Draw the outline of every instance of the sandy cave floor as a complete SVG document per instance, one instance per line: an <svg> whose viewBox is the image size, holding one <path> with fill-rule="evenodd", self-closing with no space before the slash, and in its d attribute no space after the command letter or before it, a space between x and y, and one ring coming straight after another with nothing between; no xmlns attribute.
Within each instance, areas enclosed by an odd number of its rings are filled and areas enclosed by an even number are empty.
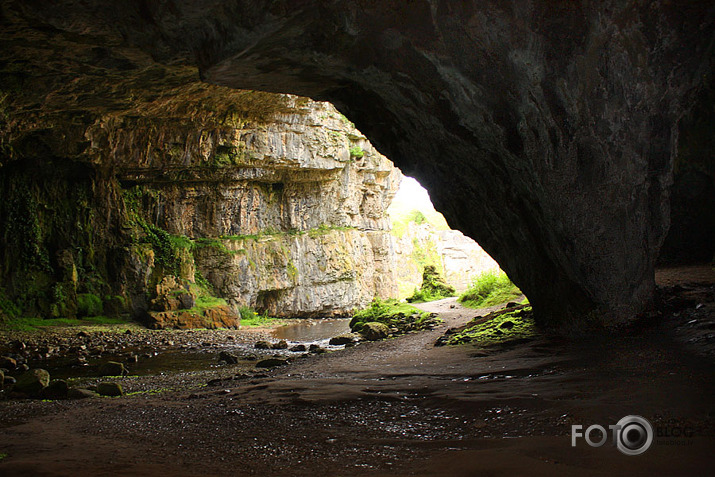
<svg viewBox="0 0 715 477"><path fill-rule="evenodd" d="M511 347L487 350L472 346L434 347L433 342L447 330L489 310L465 310L453 298L421 305L440 314L446 323L438 329L297 360L289 365L250 377L229 366L198 376L212 386L124 397L70 401L9 400L0 402L0 452L9 455L0 462L0 476L154 475L158 473L181 476L278 475L622 475L705 475L715 469L715 401L713 335L715 328L715 275L710 267L659 271L657 280L668 287L663 295L678 306L625 333L575 341L546 337ZM678 428L692 429L692 437L666 438L658 435L653 446L641 456L629 458L610 445L593 449L582 442L571 448L571 424L612 424L627 414L643 415L662 433Z"/></svg>

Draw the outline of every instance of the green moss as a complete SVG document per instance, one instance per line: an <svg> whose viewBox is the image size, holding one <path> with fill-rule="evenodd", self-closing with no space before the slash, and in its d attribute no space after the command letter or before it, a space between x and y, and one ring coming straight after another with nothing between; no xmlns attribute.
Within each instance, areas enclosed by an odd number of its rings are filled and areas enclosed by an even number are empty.
<svg viewBox="0 0 715 477"><path fill-rule="evenodd" d="M460 331L446 335L438 341L438 344L454 345L468 343L472 343L484 346L500 344L532 338L538 333L533 317L532 308L528 306L521 306L517 309L503 310L489 314L485 317L480 317L469 323Z"/></svg>
<svg viewBox="0 0 715 477"><path fill-rule="evenodd" d="M504 272L488 271L479 275L473 282L469 289L462 294L459 298L459 302L468 307L477 308L491 306L501 304L517 298L521 295L521 291L515 286Z"/></svg>
<svg viewBox="0 0 715 477"><path fill-rule="evenodd" d="M375 298L368 308L356 312L350 323L351 330L356 332L361 330L365 323L376 322L398 330L397 334L403 333L409 331L417 331L425 329L430 329L443 321L441 319L427 312L424 312L408 304L399 302L395 300L382 300Z"/></svg>
<svg viewBox="0 0 715 477"><path fill-rule="evenodd" d="M441 275L434 266L428 265L424 267L423 276L423 281L420 289L415 291L412 296L407 298L407 301L412 303L433 301L448 297L454 296L455 292L454 288L445 282Z"/></svg>
<svg viewBox="0 0 715 477"><path fill-rule="evenodd" d="M350 153L351 157L353 157L359 159L364 157L365 152L361 147L357 146L350 148Z"/></svg>
<svg viewBox="0 0 715 477"><path fill-rule="evenodd" d="M101 315L103 312L103 302L101 298L91 293L77 294L77 314L81 317L92 317Z"/></svg>

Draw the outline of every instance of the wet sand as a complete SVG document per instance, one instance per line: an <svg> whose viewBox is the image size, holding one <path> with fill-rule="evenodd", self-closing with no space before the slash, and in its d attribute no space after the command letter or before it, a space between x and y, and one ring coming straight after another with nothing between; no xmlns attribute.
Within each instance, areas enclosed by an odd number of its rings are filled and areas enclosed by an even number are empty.
<svg viewBox="0 0 715 477"><path fill-rule="evenodd" d="M198 389L110 399L44 402L26 400L0 402L0 453L9 454L0 464L0 475L56 476L73 475L155 475L159 473L183 476L280 475L705 475L715 469L713 360L702 345L715 323L712 300L688 305L627 332L572 341L547 336L507 348L483 349L475 346L433 347L433 343L445 330L490 310L468 310L449 299L422 305L426 310L438 312L447 322L438 329L297 360L292 364L253 377L237 376L227 366L224 379ZM581 442L571 448L571 424L609 426L630 413L645 416L661 433L683 427L693 431L692 437L658 438L651 448L640 456L625 456L610 444L594 449ZM698 280L699 297L712 296L712 284Z"/></svg>

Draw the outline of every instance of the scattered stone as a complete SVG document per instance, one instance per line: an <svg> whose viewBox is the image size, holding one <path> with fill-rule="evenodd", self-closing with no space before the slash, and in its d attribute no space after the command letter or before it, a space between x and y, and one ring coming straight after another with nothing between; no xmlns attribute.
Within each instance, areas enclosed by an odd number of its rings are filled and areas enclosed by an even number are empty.
<svg viewBox="0 0 715 477"><path fill-rule="evenodd" d="M67 398L72 399L85 399L89 398L98 397L99 395L91 390L80 388L72 388L68 390Z"/></svg>
<svg viewBox="0 0 715 477"><path fill-rule="evenodd" d="M117 383L111 382L102 382L97 385L97 393L103 396L115 397L116 396L121 396L124 394L121 385Z"/></svg>
<svg viewBox="0 0 715 477"><path fill-rule="evenodd" d="M1 357L0 358L0 368L4 368L9 370L13 370L15 369L17 365L17 361L11 357L3 356Z"/></svg>
<svg viewBox="0 0 715 477"><path fill-rule="evenodd" d="M268 343L270 342L263 340L259 340L261 341L257 341L254 346L256 350L257 349L271 349L272 347L271 343Z"/></svg>
<svg viewBox="0 0 715 477"><path fill-rule="evenodd" d="M135 354L131 354L127 357L126 361L127 363L132 364L138 363L139 359L137 355Z"/></svg>
<svg viewBox="0 0 715 477"><path fill-rule="evenodd" d="M26 372L30 369L28 365L24 363L19 365L16 368L16 373L18 374L22 374Z"/></svg>
<svg viewBox="0 0 715 477"><path fill-rule="evenodd" d="M14 340L12 344L12 347L15 351L20 352L24 351L27 347L26 343L23 342L18 340Z"/></svg>
<svg viewBox="0 0 715 477"><path fill-rule="evenodd" d="M236 338L234 337L235 336L230 335L226 336L226 339L229 340L233 341Z"/></svg>
<svg viewBox="0 0 715 477"><path fill-rule="evenodd" d="M389 328L385 324L377 322L369 322L364 324L360 331L360 333L366 340L371 341L375 341L387 338L389 335Z"/></svg>
<svg viewBox="0 0 715 477"><path fill-rule="evenodd" d="M303 344L297 344L288 349L290 350L288 351L295 352L305 352L307 349L305 345Z"/></svg>
<svg viewBox="0 0 715 477"><path fill-rule="evenodd" d="M275 343L272 344L271 348L276 350L287 349L288 347L286 340L280 340L279 342Z"/></svg>
<svg viewBox="0 0 715 477"><path fill-rule="evenodd" d="M99 372L100 376L123 376L127 374L127 371L124 364L118 362L112 361L108 361L107 363L103 364L100 368Z"/></svg>
<svg viewBox="0 0 715 477"><path fill-rule="evenodd" d="M68 384L66 381L58 379L59 380L52 380L47 387L44 388L41 393L41 397L48 399L63 399L68 396L69 388Z"/></svg>
<svg viewBox="0 0 715 477"><path fill-rule="evenodd" d="M223 351L221 351L219 355L219 360L222 361L226 362L228 364L237 364L239 359L235 356L230 354L230 353Z"/></svg>
<svg viewBox="0 0 715 477"><path fill-rule="evenodd" d="M451 304L450 307L450 309L455 309L456 307L456 305L455 304Z"/></svg>
<svg viewBox="0 0 715 477"><path fill-rule="evenodd" d="M353 334L345 334L343 335L337 336L330 339L329 344L334 346L341 345L346 345L354 343L356 340L356 336Z"/></svg>
<svg viewBox="0 0 715 477"><path fill-rule="evenodd" d="M77 337L82 338L89 338L90 335L86 332L84 331L80 331L77 335Z"/></svg>
<svg viewBox="0 0 715 477"><path fill-rule="evenodd" d="M7 386L13 385L16 383L16 379L14 377L6 375L4 379L4 384Z"/></svg>
<svg viewBox="0 0 715 477"><path fill-rule="evenodd" d="M271 368L279 366L288 364L290 362L286 359L278 358L269 358L260 361L256 363L256 368Z"/></svg>
<svg viewBox="0 0 715 477"><path fill-rule="evenodd" d="M45 369L33 369L19 376L13 388L13 391L33 396L35 395L39 395L43 388L47 387L50 381L50 375Z"/></svg>
<svg viewBox="0 0 715 477"><path fill-rule="evenodd" d="M131 335L132 333L133 332L129 329L127 329L124 334L127 335Z"/></svg>

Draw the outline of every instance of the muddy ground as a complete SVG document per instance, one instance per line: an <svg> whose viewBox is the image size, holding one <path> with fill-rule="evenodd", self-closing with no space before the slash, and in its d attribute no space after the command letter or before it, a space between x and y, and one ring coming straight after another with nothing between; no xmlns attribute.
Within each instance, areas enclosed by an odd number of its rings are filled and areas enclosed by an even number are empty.
<svg viewBox="0 0 715 477"><path fill-rule="evenodd" d="M292 364L268 371L252 372L249 364L241 363L157 378L158 394L140 393L125 397L66 401L8 400L0 402L0 454L8 454L0 463L0 476L138 475L217 476L252 475L425 475L706 475L715 468L714 384L713 336L715 332L715 277L711 267L660 271L658 281L665 285L659 310L646 316L632 328L619 333L575 340L545 336L518 345L489 349L476 346L433 347L435 340L447 330L489 310L466 310L450 299L422 305L425 310L439 312L446 323L437 329L324 354L294 359ZM630 413L646 417L656 429L655 443L640 456L625 456L609 443L594 449L581 440L571 447L571 425L613 424ZM256 337L235 332L221 332L176 346L219 346Z"/></svg>

